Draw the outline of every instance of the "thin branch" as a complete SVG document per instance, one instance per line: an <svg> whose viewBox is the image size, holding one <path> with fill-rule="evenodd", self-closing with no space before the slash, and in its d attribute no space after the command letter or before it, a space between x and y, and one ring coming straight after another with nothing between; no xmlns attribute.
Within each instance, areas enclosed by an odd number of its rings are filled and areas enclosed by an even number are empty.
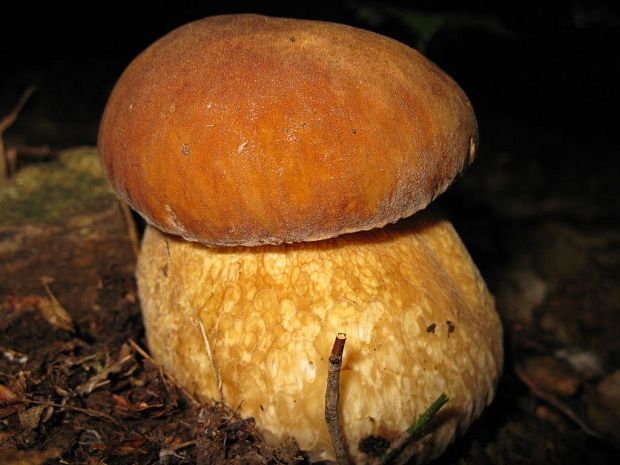
<svg viewBox="0 0 620 465"><path fill-rule="evenodd" d="M192 446L195 446L196 444L196 440L190 440L178 444L170 448L172 449L169 450L175 451Z"/></svg>
<svg viewBox="0 0 620 465"><path fill-rule="evenodd" d="M518 379L526 385L535 396L551 405L562 413L571 420L588 435L603 441L605 439L596 431L592 428L569 407L550 394L541 389L532 379L528 377L520 366L514 369Z"/></svg>
<svg viewBox="0 0 620 465"><path fill-rule="evenodd" d="M133 338L129 338L128 341L129 344L132 348L135 351L145 359L152 363L153 365L158 366L157 362L151 357L151 355L146 352Z"/></svg>
<svg viewBox="0 0 620 465"><path fill-rule="evenodd" d="M325 419L338 465L347 465L351 464L347 449L343 431L339 419L339 407L340 389L339 385L343 351L346 340L346 334L342 333L338 333L335 339L329 359L327 383L325 397Z"/></svg>
<svg viewBox="0 0 620 465"><path fill-rule="evenodd" d="M18 154L27 156L43 160L52 158L56 158L60 155L60 150L52 148L47 145L36 146L22 145L18 145L13 147Z"/></svg>
<svg viewBox="0 0 620 465"><path fill-rule="evenodd" d="M196 405L199 404L198 400L190 393L177 385L175 380L165 373L163 367L133 339L129 337L128 342L132 349L141 356L149 364L157 369L161 380L161 384L167 397L170 398L171 394L169 383L177 389L181 390L186 398Z"/></svg>
<svg viewBox="0 0 620 465"><path fill-rule="evenodd" d="M29 86L24 92L11 112L0 120L0 182L6 180L9 174L9 161L5 152L4 143L2 138L3 134L16 120L23 107L36 89L36 86Z"/></svg>
<svg viewBox="0 0 620 465"><path fill-rule="evenodd" d="M117 425L121 425L121 423L113 417L103 412L91 409L83 408L66 404L60 404L52 402L46 401L42 401L35 399L28 398L24 398L19 400L19 402L29 403L30 404L41 405L49 407L54 407L60 409L70 410L78 412L85 414L89 416L100 418L108 421Z"/></svg>
<svg viewBox="0 0 620 465"><path fill-rule="evenodd" d="M36 90L36 86L29 86L24 92L11 112L0 120L0 135L13 124L17 118L23 107L34 92Z"/></svg>
<svg viewBox="0 0 620 465"><path fill-rule="evenodd" d="M5 155L7 166L7 172L10 176L17 171L18 156L26 156L36 158L41 160L57 158L60 152L45 145L43 146L35 146L20 145L16 146L5 147Z"/></svg>

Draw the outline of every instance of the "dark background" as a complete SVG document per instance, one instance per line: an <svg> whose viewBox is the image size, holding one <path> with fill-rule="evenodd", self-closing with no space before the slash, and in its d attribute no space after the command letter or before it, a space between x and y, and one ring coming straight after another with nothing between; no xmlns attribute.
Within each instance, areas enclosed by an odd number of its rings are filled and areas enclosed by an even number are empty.
<svg viewBox="0 0 620 465"><path fill-rule="evenodd" d="M413 11L422 15L442 15L445 23L428 41L425 53L458 81L469 95L482 119L491 114L495 117L514 116L529 124L560 127L592 142L613 134L617 110L620 55L617 46L619 17L611 1L568 0L559 2L461 2L457 1L385 2L360 1L326 2L207 2L60 2L12 2L12 11L3 11L0 29L0 109L5 113L26 85L35 84L39 88L24 114L24 122L32 115L47 118L52 125L75 125L83 129L72 134L72 140L56 141L64 135L47 130L38 134L47 143L94 143L96 122L114 82L131 59L157 38L183 23L212 14L247 12L335 21L374 30L414 46L419 44L420 28L427 27L430 20L409 21L406 12ZM482 125L482 144L487 138L486 129ZM18 123L14 130L19 132L23 126Z"/></svg>

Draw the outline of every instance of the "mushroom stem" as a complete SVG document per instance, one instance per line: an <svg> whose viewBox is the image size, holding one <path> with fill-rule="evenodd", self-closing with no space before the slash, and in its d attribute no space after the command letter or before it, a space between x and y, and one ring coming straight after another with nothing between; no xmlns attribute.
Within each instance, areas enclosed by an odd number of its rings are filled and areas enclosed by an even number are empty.
<svg viewBox="0 0 620 465"><path fill-rule="evenodd" d="M347 465L351 464L347 449L343 431L339 419L339 402L340 392L339 388L340 372L342 361L342 356L346 339L346 334L342 333L338 333L335 339L329 359L327 382L325 397L325 419L338 465Z"/></svg>
<svg viewBox="0 0 620 465"><path fill-rule="evenodd" d="M384 453L380 460L380 464L389 464L400 454L411 441L420 436L422 432L442 406L449 400L448 396L443 392L417 420L404 431L390 446Z"/></svg>

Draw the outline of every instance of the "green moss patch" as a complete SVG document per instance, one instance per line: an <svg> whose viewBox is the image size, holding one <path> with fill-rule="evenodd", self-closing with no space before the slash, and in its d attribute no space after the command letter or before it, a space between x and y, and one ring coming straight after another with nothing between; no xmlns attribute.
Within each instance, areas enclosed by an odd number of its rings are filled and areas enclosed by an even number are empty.
<svg viewBox="0 0 620 465"><path fill-rule="evenodd" d="M109 206L114 197L102 173L96 149L91 147L69 149L61 153L57 161L29 166L22 169L4 185L0 189L0 224L64 224L67 218L100 210Z"/></svg>

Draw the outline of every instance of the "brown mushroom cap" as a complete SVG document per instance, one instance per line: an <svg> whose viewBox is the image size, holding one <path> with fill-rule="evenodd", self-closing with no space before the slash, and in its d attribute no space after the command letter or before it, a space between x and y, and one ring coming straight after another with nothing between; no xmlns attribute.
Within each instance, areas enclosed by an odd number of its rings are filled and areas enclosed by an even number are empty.
<svg viewBox="0 0 620 465"><path fill-rule="evenodd" d="M324 239L344 233L379 227L415 213L440 194L474 157L477 143L477 124L468 99L452 79L413 49L381 35L338 24L248 15L211 17L182 26L153 44L130 64L114 88L101 121L99 144L104 170L117 192L152 224L167 232L209 245L252 245Z"/></svg>

